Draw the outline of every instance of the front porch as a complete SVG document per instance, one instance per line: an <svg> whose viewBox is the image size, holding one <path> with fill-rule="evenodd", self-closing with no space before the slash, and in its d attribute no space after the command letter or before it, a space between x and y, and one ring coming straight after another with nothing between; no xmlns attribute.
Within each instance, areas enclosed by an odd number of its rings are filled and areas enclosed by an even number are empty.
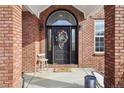
<svg viewBox="0 0 124 93"><path fill-rule="evenodd" d="M84 88L84 77L87 75L92 75L92 73L90 72L95 71L94 69L90 68L71 68L71 72L53 72L53 69L55 68L49 68L49 70L45 72L41 73L42 72L30 73L25 73L24 76L24 81L25 79L24 86L26 88ZM97 78L101 79L98 77L97 77Z"/></svg>

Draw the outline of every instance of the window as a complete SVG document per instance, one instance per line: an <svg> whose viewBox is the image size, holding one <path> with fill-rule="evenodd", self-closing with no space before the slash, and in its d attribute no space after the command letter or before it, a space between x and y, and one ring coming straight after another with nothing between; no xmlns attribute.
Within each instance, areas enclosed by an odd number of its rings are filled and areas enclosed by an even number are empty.
<svg viewBox="0 0 124 93"><path fill-rule="evenodd" d="M71 34L72 38L72 51L75 51L75 29L72 29L72 36Z"/></svg>
<svg viewBox="0 0 124 93"><path fill-rule="evenodd" d="M62 10L58 10L60 11L56 11L50 15L47 21L47 26L62 26L60 25L65 26L73 26L77 25L77 23L74 16L70 13L66 11Z"/></svg>
<svg viewBox="0 0 124 93"><path fill-rule="evenodd" d="M48 34L47 32L48 36L48 51L51 51L51 29L48 29Z"/></svg>
<svg viewBox="0 0 124 93"><path fill-rule="evenodd" d="M95 24L94 27L95 25L94 29L95 31L94 35L95 33L94 37L95 41L95 45L94 45L95 47L94 51L95 49L95 53L104 53L104 20L95 20Z"/></svg>

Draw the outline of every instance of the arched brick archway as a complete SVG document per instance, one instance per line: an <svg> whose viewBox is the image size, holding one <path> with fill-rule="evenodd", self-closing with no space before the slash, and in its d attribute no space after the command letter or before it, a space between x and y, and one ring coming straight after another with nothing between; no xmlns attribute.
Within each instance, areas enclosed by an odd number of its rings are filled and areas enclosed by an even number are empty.
<svg viewBox="0 0 124 93"><path fill-rule="evenodd" d="M76 18L78 22L78 23L84 20L84 14L80 11L71 5L53 5L51 6L42 12L40 14L40 20L41 24L43 21L45 23L47 19L48 16L53 12L59 10L65 10L73 14Z"/></svg>
<svg viewBox="0 0 124 93"><path fill-rule="evenodd" d="M81 38L80 39L81 35L79 29L79 23L83 21L84 19L84 14L76 8L71 5L55 5L51 6L42 12L41 11L40 18L40 24L42 24L42 29L40 33L40 41L41 43L40 52L46 52L46 50L45 46L46 48L45 43L46 39L45 34L46 29L45 28L47 27L45 27L47 19L49 16L51 14L56 11L60 10L64 10L72 14L75 18L77 22L77 30L78 34L77 32L78 36L78 42L80 42ZM77 48L78 50L76 51L79 51L78 54L79 55L80 55L80 52L81 52L79 48ZM78 56L78 59L81 59L79 58L82 56ZM82 60L78 60L80 61Z"/></svg>

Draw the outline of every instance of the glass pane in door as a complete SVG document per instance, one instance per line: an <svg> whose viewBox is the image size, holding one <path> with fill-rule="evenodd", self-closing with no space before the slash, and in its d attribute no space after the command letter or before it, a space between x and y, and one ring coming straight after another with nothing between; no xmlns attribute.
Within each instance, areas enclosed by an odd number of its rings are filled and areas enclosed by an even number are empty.
<svg viewBox="0 0 124 93"><path fill-rule="evenodd" d="M49 28L47 30L47 53L48 63L51 64L52 64L52 30L53 29Z"/></svg>
<svg viewBox="0 0 124 93"><path fill-rule="evenodd" d="M74 28L72 28L71 33L71 44L70 42L71 46L71 64L76 64L76 29Z"/></svg>

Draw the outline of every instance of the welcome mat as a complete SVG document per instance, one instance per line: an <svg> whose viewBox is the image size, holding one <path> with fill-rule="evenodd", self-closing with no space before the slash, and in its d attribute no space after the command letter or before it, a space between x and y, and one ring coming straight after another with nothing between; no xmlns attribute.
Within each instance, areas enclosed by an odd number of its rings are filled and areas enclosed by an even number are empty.
<svg viewBox="0 0 124 93"><path fill-rule="evenodd" d="M59 67L61 68L54 68L54 72L71 72L71 68Z"/></svg>

